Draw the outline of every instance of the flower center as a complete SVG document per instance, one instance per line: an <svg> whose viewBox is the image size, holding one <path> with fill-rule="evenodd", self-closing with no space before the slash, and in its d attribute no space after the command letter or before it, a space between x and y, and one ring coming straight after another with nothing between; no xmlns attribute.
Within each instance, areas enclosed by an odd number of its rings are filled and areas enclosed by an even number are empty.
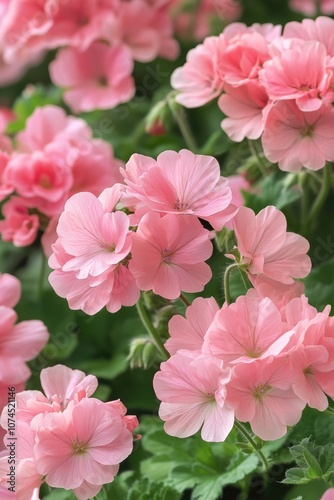
<svg viewBox="0 0 334 500"><path fill-rule="evenodd" d="M260 385L255 387L252 392L255 399L262 400L266 394L270 391L271 387L272 386L268 385L263 384L265 385Z"/></svg>
<svg viewBox="0 0 334 500"><path fill-rule="evenodd" d="M47 174L43 174L39 177L39 181L38 182L40 186L46 189L50 189L52 187L52 183L50 178Z"/></svg>
<svg viewBox="0 0 334 500"><path fill-rule="evenodd" d="M312 137L314 128L314 125L312 125L308 124L305 129L301 132L302 137Z"/></svg>
<svg viewBox="0 0 334 500"><path fill-rule="evenodd" d="M304 374L307 375L313 375L314 373L311 365L306 367L305 367L303 371Z"/></svg>
<svg viewBox="0 0 334 500"><path fill-rule="evenodd" d="M75 441L72 443L72 447L74 454L78 455L87 453L88 448L88 444L83 442Z"/></svg>
<svg viewBox="0 0 334 500"><path fill-rule="evenodd" d="M165 248L161 254L161 256L162 262L169 263L171 262L171 258L173 254L173 252L167 248L166 249Z"/></svg>
<svg viewBox="0 0 334 500"><path fill-rule="evenodd" d="M185 202L178 199L177 200L174 204L174 208L179 211L183 211L187 209L188 208L188 204Z"/></svg>

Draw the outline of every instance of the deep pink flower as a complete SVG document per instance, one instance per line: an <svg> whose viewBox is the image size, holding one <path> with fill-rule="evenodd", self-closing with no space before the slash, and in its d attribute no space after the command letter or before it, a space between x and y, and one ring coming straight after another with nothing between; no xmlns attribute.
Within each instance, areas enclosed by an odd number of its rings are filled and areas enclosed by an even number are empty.
<svg viewBox="0 0 334 500"><path fill-rule="evenodd" d="M297 106L294 101L282 101L276 103L268 112L265 129L262 138L262 143L265 156L273 163L277 162L281 170L288 171L298 171L303 167L312 170L318 170L324 167L326 162L334 160L334 139L332 133L334 122L334 113L331 107L323 106L316 111L304 113Z"/></svg>
<svg viewBox="0 0 334 500"><path fill-rule="evenodd" d="M0 221L0 231L3 241L7 242L12 241L15 246L26 246L31 244L36 238L39 227L39 217L35 214L30 215L29 212L27 202L22 198L14 196L2 206L2 213L5 219Z"/></svg>
<svg viewBox="0 0 334 500"><path fill-rule="evenodd" d="M132 253L132 259L129 264L129 268L136 280L138 287L142 290L152 290L157 294L169 299L176 299L182 291L189 292L203 291L204 285L211 279L211 269L204 261L208 259L212 252L212 244L209 238L209 233L194 216L180 217L170 213L162 217L155 213L148 213L142 218L137 231L133 236Z"/></svg>
<svg viewBox="0 0 334 500"><path fill-rule="evenodd" d="M84 51L69 47L61 50L50 66L50 73L53 83L61 87L65 87L64 100L74 112L89 111L96 109L110 109L121 103L129 101L134 95L135 91L134 82L131 74L133 67L133 62L130 54L124 46L109 46L101 42L95 42Z"/></svg>
<svg viewBox="0 0 334 500"><path fill-rule="evenodd" d="M211 358L199 357L185 352L173 355L168 361L161 364L161 371L157 372L153 381L154 390L158 398L162 401L159 411L160 418L165 421L164 429L170 435L180 437L187 437L194 434L202 427L201 436L205 441L216 442L224 441L231 430L234 422L234 413L225 403L226 390L225 385L230 381L231 373L229 369L224 369L221 363Z"/></svg>
<svg viewBox="0 0 334 500"><path fill-rule="evenodd" d="M251 209L244 207L240 207L238 213L235 217L233 222L238 244L238 249L242 258L241 262L246 266L247 271L251 277L259 274L263 274L272 279L285 284L289 284L293 283L293 278L303 278L310 272L311 266L311 261L306 253L309 248L309 244L306 239L301 236L291 232L286 232L286 219L283 213L278 210L273 206L268 206L256 215Z"/></svg>

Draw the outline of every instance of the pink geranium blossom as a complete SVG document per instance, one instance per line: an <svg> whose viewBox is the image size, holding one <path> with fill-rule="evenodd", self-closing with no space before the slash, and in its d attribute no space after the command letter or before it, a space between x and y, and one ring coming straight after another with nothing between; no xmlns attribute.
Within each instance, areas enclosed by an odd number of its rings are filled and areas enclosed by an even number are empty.
<svg viewBox="0 0 334 500"><path fill-rule="evenodd" d="M273 206L268 206L256 215L251 209L244 207L240 207L238 213L234 219L234 228L237 239L239 252L242 257L241 263L244 264L251 278L259 274L263 274L272 279L285 284L289 284L293 283L293 278L304 278L310 271L311 265L311 261L306 253L309 248L309 244L306 239L299 235L286 231L286 219L283 213L278 210Z"/></svg>
<svg viewBox="0 0 334 500"><path fill-rule="evenodd" d="M220 58L226 46L226 39L221 35L220 37L209 37L205 39L202 45L199 45L195 48L190 50L187 56L187 61L184 66L175 70L171 78L171 83L174 89L180 91L176 98L177 102L189 108L198 107L210 101L219 95L222 91L224 83L219 67Z"/></svg>
<svg viewBox="0 0 334 500"><path fill-rule="evenodd" d="M164 429L170 435L180 437L187 437L196 433L202 426L201 435L205 441L214 442L224 441L233 427L234 419L233 411L225 403L226 390L225 385L230 380L231 374L230 370L223 368L221 363L210 358L196 357L189 353L184 352L175 354L166 362L161 364L161 370L155 375L153 384L156 395L162 401L159 411L160 418L165 421Z"/></svg>
<svg viewBox="0 0 334 500"><path fill-rule="evenodd" d="M334 113L331 107L323 106L316 111L304 113L297 106L294 101L282 101L275 104L270 110L267 117L266 126L262 138L262 143L265 156L273 163L277 162L281 170L290 172L297 171L304 167L310 170L318 170L324 167L327 161L334 161L334 139L332 134L332 130L334 125Z"/></svg>
<svg viewBox="0 0 334 500"><path fill-rule="evenodd" d="M300 420L305 403L292 390L292 378L289 363L282 357L257 360L250 364L238 364L234 369L232 379L227 388L227 402L235 411L235 417L242 422L249 422L254 433L264 440L276 440L286 434L288 426L294 425Z"/></svg>
<svg viewBox="0 0 334 500"><path fill-rule="evenodd" d="M260 74L260 79L265 88L269 96L273 101L278 100L288 100L295 99L299 109L306 112L319 110L322 104L322 100L330 86L332 73L327 68L327 52L325 46L317 41L311 41L309 42L299 43L288 50L283 51L280 56L275 56L264 64L264 68Z"/></svg>
<svg viewBox="0 0 334 500"><path fill-rule="evenodd" d="M143 209L164 213L170 213L180 215L194 215L209 222L215 229L220 230L226 221L230 220L236 212L236 207L231 204L232 194L228 184L228 180L220 175L220 168L216 159L210 156L196 155L187 150L182 150L178 153L173 151L165 151L158 156L157 161L153 163L152 159L138 155L134 155L130 158L129 165L130 175L127 174L128 165L123 174L127 185L126 194L131 200L137 199Z"/></svg>
<svg viewBox="0 0 334 500"><path fill-rule="evenodd" d="M83 51L71 47L61 50L50 66L50 73L52 81L58 86L66 88L64 100L74 112L89 111L96 109L109 109L129 100L134 96L135 91L133 79L131 75L133 64L130 54L124 46L109 46L101 42L94 42L87 50Z"/></svg>
<svg viewBox="0 0 334 500"><path fill-rule="evenodd" d="M132 253L132 259L129 264L129 268L136 280L138 287L142 290L152 290L157 294L169 299L176 299L182 291L189 292L197 292L203 290L204 286L211 278L211 269L204 261L208 259L212 252L212 244L209 238L209 233L194 216L182 217L170 214L161 217L156 213L148 213L142 218L137 231L133 236Z"/></svg>
<svg viewBox="0 0 334 500"><path fill-rule="evenodd" d="M36 238L39 227L39 217L35 214L30 215L27 203L24 199L14 196L2 206L2 213L5 219L0 221L0 233L4 242L12 241L15 246L26 246L31 244Z"/></svg>
<svg viewBox="0 0 334 500"><path fill-rule="evenodd" d="M334 34L333 30L334 26L334 20L328 17L320 16L314 20L312 19L303 19L301 23L295 21L287 23L284 29L283 38L290 39L294 38L306 41L319 41L326 49L329 56L334 56Z"/></svg>
<svg viewBox="0 0 334 500"><path fill-rule="evenodd" d="M246 137L250 139L258 139L261 135L264 129L266 115L270 107L268 95L264 87L257 82L250 81L248 84L237 87L225 86L226 93L219 98L218 104L220 109L227 117L221 122L221 126L224 131L233 141L240 142Z"/></svg>
<svg viewBox="0 0 334 500"><path fill-rule="evenodd" d="M186 310L186 318L180 315L174 315L169 322L168 326L169 332L171 337L166 342L165 347L171 355L176 353L178 350L185 349L189 351L196 351L200 352L202 347L205 335L215 316L219 309L217 302L213 297L207 298L198 297L193 302Z"/></svg>
<svg viewBox="0 0 334 500"><path fill-rule="evenodd" d="M36 433L36 443L34 449L37 470L41 475L46 476L46 481L50 486L76 490L85 482L95 487L111 482L118 471L118 464L122 461L131 453L133 445L132 433L127 429L126 425L118 411L111 406L93 398L89 399L84 398L76 405L70 405L62 412L46 414ZM88 498L79 494L77 498Z"/></svg>
<svg viewBox="0 0 334 500"><path fill-rule="evenodd" d="M261 299L252 289L244 296L240 296L234 303L222 308L216 315L205 336L203 351L222 360L227 364L251 363L258 358L263 359L273 355L278 355L289 342L292 332L284 333L284 327L280 313L272 301L268 298Z"/></svg>
<svg viewBox="0 0 334 500"><path fill-rule="evenodd" d="M313 16L317 13L317 8L319 8L322 14L331 15L334 13L334 0L290 0L289 7L293 10L301 13L307 16Z"/></svg>

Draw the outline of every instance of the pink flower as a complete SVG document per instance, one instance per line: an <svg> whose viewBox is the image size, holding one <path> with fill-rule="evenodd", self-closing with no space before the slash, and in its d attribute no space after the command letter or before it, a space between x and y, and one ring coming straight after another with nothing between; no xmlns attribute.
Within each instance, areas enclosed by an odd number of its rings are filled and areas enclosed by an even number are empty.
<svg viewBox="0 0 334 500"><path fill-rule="evenodd" d="M87 278L89 275L95 277L100 275L106 271L110 270L111 266L119 264L128 254L131 249L131 238L129 230L129 217L121 211L109 213L105 210L100 200L90 193L77 193L66 202L64 210L59 219L57 231L63 249L72 257L63 266L64 271L74 271L78 279Z"/></svg>
<svg viewBox="0 0 334 500"><path fill-rule="evenodd" d="M188 108L199 107L205 104L221 94L224 83L219 67L220 58L226 46L226 42L224 36L218 37L209 37L204 40L203 44L189 51L187 55L187 61L184 66L175 70L171 78L171 84L173 88L179 91L176 101Z"/></svg>
<svg viewBox="0 0 334 500"><path fill-rule="evenodd" d="M288 22L284 28L283 37L288 39L295 38L307 41L318 41L326 47L327 52L330 56L334 56L334 35L333 31L334 25L334 20L328 17L320 16L314 20L308 19L304 19L301 23L295 22Z"/></svg>
<svg viewBox="0 0 334 500"><path fill-rule="evenodd" d="M170 214L161 217L156 213L148 213L142 219L135 234L133 234L132 259L129 264L129 268L136 280L138 287L142 290L152 290L157 294L169 299L176 299L182 291L189 292L198 292L203 290L204 286L211 278L211 269L204 261L208 259L212 252L212 244L209 238L209 233L194 216L182 217Z"/></svg>
<svg viewBox="0 0 334 500"><path fill-rule="evenodd" d="M232 193L232 197L231 204L239 208L239 207L244 205L244 200L243 191L250 191L251 187L250 184L244 176L240 175L233 175L228 177L229 185ZM233 229L233 218L224 225L229 229Z"/></svg>
<svg viewBox="0 0 334 500"><path fill-rule="evenodd" d="M168 326L170 337L165 344L166 348L171 355L175 354L178 350L185 349L189 351L196 351L200 352L202 348L204 337L216 314L219 309L217 302L213 297L207 298L198 297L193 302L186 310L186 318L180 315L174 315L169 322Z"/></svg>
<svg viewBox="0 0 334 500"><path fill-rule="evenodd" d="M331 15L334 13L334 0L290 0L289 5L290 9L301 13L307 16L314 16L316 13L318 6L322 14Z"/></svg>
<svg viewBox="0 0 334 500"><path fill-rule="evenodd" d="M271 205L262 210L256 215L251 209L244 207L240 207L238 213L234 219L234 228L238 243L238 249L242 257L241 263L245 265L247 271L251 278L259 274L263 274L272 279L285 284L289 284L293 283L293 278L303 278L310 272L311 264L310 258L306 254L309 248L309 244L306 239L299 235L290 232L286 232L286 220L284 214Z"/></svg>
<svg viewBox="0 0 334 500"><path fill-rule="evenodd" d="M234 409L236 418L243 422L249 422L253 432L263 440L275 440L285 435L287 431L287 426L295 425L300 420L305 403L297 397L291 387L292 378L290 369L287 360L281 357L262 359L249 364L238 364L234 369L232 379L227 388L227 404Z"/></svg>
<svg viewBox="0 0 334 500"><path fill-rule="evenodd" d="M118 411L111 406L93 398L89 399L84 398L76 405L69 405L63 412L46 414L43 419L42 424L36 432L36 442L34 450L38 472L42 475L46 475L46 481L50 486L71 489L80 488L84 482L96 487L112 481L118 470L118 464L122 461L131 453L133 445L132 433L127 429L126 425ZM79 495L79 499L88 497Z"/></svg>
<svg viewBox="0 0 334 500"><path fill-rule="evenodd" d="M12 384L18 384L27 380L31 372L25 362L35 358L41 350L47 343L49 336L48 332L44 324L38 320L33 320L25 321L15 324L17 320L17 315L12 309L4 306L0 306L0 323L1 327L0 344L1 361L0 366L0 381Z"/></svg>
<svg viewBox="0 0 334 500"><path fill-rule="evenodd" d="M223 368L221 363L210 358L200 357L196 358L188 352L174 354L168 361L161 364L161 370L155 374L153 384L156 395L162 401L159 411L160 418L165 421L164 428L167 434L183 438L195 434L202 426L201 435L203 440L211 442L219 442L224 441L231 430L234 422L234 414L230 407L225 404L226 390L225 384L229 382L231 375L230 370Z"/></svg>
<svg viewBox="0 0 334 500"><path fill-rule="evenodd" d="M39 209L48 216L57 215L62 209L68 192L72 184L72 176L71 171L64 161L61 153L50 148L42 152L40 151L30 154L19 154L12 157L8 164L3 176L5 182L14 186L17 193L28 200L30 205Z"/></svg>
<svg viewBox="0 0 334 500"><path fill-rule="evenodd" d="M209 222L215 229L220 230L226 221L230 220L236 212L236 207L231 204L232 194L228 184L228 180L220 175L220 168L218 162L212 156L196 155L187 150L182 150L178 153L173 151L165 151L158 156L157 161L153 163L152 159L137 155L132 156L123 174L127 185L126 194L131 200L136 199L140 202L139 207L161 213L169 213L181 215L194 215Z"/></svg>
<svg viewBox="0 0 334 500"><path fill-rule="evenodd" d="M270 161L274 163L278 162L280 169L284 171L298 171L303 167L312 170L318 170L324 167L326 162L334 160L334 139L331 132L334 124L334 113L331 107L323 106L316 111L303 113L293 101L286 101L284 102L277 102L270 110L268 114L265 129L262 138L262 143L265 155Z"/></svg>
<svg viewBox="0 0 334 500"><path fill-rule="evenodd" d="M291 49L283 51L280 56L276 56L264 64L264 68L260 74L260 80L266 89L270 98L274 101L279 100L288 100L295 99L298 107L301 111L309 112L319 110L322 104L322 97L324 97L330 85L332 73L327 68L327 52L325 46L317 41L311 41L296 44L291 47Z"/></svg>
<svg viewBox="0 0 334 500"><path fill-rule="evenodd" d="M274 280L262 274L261 274L252 279L252 283L256 291L261 298L268 297L276 306L282 315L285 308L293 299L301 296L304 292L305 286L302 282L295 282L291 284L284 284L280 282Z"/></svg>
<svg viewBox="0 0 334 500"><path fill-rule="evenodd" d="M224 131L233 141L240 142L246 137L250 139L258 139L264 130L266 114L270 108L271 105L268 100L268 96L264 88L256 82L249 82L248 84L234 88L227 85L225 87L226 93L219 98L218 105L221 110L227 117L221 122L221 126Z"/></svg>
<svg viewBox="0 0 334 500"><path fill-rule="evenodd" d="M133 79L130 75L133 68L133 62L129 53L126 48L120 45L111 47L101 42L95 42L84 51L74 48L66 48L60 51L50 66L50 73L53 83L61 87L65 87L64 100L74 112L89 111L96 109L110 109L121 103L129 101L134 95L135 91Z"/></svg>
<svg viewBox="0 0 334 500"><path fill-rule="evenodd" d="M131 54L132 58L141 62L148 62L153 60L158 56L170 59L174 59L178 56L179 48L177 41L173 39L173 25L169 14L168 5L164 6L155 1L139 0L128 2L123 0L119 2L116 8L117 15L114 20L114 24L110 26L108 30L104 32L107 39L113 43L124 45L128 48Z"/></svg>
<svg viewBox="0 0 334 500"><path fill-rule="evenodd" d="M0 306L4 306L12 308L17 304L20 298L21 294L21 284L19 280L15 277L9 274L0 274Z"/></svg>
<svg viewBox="0 0 334 500"><path fill-rule="evenodd" d="M0 221L0 233L4 242L12 241L15 246L26 246L32 244L36 237L39 227L39 219L37 215L30 215L28 209L27 203L24 199L14 196L2 206L2 212L5 218L6 219Z"/></svg>
<svg viewBox="0 0 334 500"><path fill-rule="evenodd" d="M280 313L272 301L268 298L261 298L251 289L245 296L240 296L235 303L222 308L216 315L206 334L202 352L223 360L225 365L229 364L250 363L259 358L263 359L273 355L278 355L289 342L292 332L284 333L283 324Z"/></svg>
<svg viewBox="0 0 334 500"><path fill-rule="evenodd" d="M320 500L334 500L334 488L329 488L323 495Z"/></svg>

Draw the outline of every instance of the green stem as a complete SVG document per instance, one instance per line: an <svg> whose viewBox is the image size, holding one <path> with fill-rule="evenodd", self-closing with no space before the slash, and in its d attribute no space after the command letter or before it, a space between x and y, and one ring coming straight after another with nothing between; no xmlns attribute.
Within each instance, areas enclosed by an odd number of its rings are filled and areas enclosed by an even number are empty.
<svg viewBox="0 0 334 500"><path fill-rule="evenodd" d="M37 292L38 298L41 298L43 294L44 284L45 275L47 266L47 261L45 256L43 252L42 255L42 259L39 276L38 283L38 287Z"/></svg>
<svg viewBox="0 0 334 500"><path fill-rule="evenodd" d="M228 306L231 302L230 289L230 286L229 281L231 272L235 269L237 269L239 268L239 264L237 263L235 263L228 266L225 271L224 278L224 290L225 300Z"/></svg>
<svg viewBox="0 0 334 500"><path fill-rule="evenodd" d="M248 290L253 287L252 286L249 280L245 271L239 267L240 272L243 283L246 289L247 290Z"/></svg>
<svg viewBox="0 0 334 500"><path fill-rule="evenodd" d="M251 152L256 158L258 162L258 166L261 173L263 177L266 177L268 172L265 164L257 149L251 140L247 139L249 148Z"/></svg>
<svg viewBox="0 0 334 500"><path fill-rule="evenodd" d="M307 175L303 172L299 174L299 186L301 193L301 234L306 234L307 230L307 225L309 210L309 199L307 185L308 184L307 179Z"/></svg>
<svg viewBox="0 0 334 500"><path fill-rule="evenodd" d="M269 466L268 462L266 458L262 452L257 446L253 438L248 431L239 421L235 420L234 425L237 429L246 439L252 447L254 451L255 452L256 452L262 463L264 468L264 471L267 472L269 468Z"/></svg>
<svg viewBox="0 0 334 500"><path fill-rule="evenodd" d="M160 353L166 361L169 357L169 353L165 348L158 333L155 328L141 299L140 298L136 305L138 314L147 332L151 338L154 344Z"/></svg>
<svg viewBox="0 0 334 500"><path fill-rule="evenodd" d="M193 152L197 152L198 147L194 138L188 122L186 114L184 110L181 106L176 103L172 103L169 99L168 103L172 113L179 127L185 142L189 150Z"/></svg>
<svg viewBox="0 0 334 500"><path fill-rule="evenodd" d="M323 181L321 189L311 209L309 219L309 226L312 230L312 228L326 200L331 186L331 165L327 164L323 170Z"/></svg>
<svg viewBox="0 0 334 500"><path fill-rule="evenodd" d="M189 307L191 304L185 296L181 293L179 299L180 297L180 300L184 303L186 307Z"/></svg>

